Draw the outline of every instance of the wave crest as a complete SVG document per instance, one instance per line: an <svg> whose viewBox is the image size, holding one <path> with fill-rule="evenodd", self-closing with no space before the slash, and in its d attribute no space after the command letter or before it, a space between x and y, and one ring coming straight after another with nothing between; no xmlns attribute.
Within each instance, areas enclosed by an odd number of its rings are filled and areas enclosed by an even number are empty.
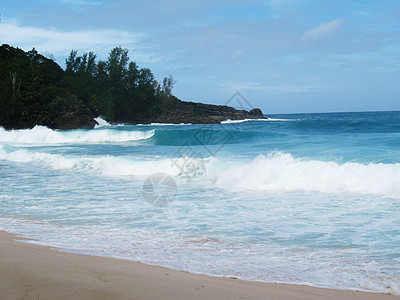
<svg viewBox="0 0 400 300"><path fill-rule="evenodd" d="M295 158L290 154L279 152L275 152L265 156L261 155L249 163L231 166L215 176L216 185L226 189L233 190L276 191L283 190L293 191L297 190L302 191L310 191L332 193L348 192L352 193L369 194L377 194L396 198L400 198L400 164L376 164L374 163L364 164L352 162L341 164L331 161L310 160Z"/></svg>
<svg viewBox="0 0 400 300"><path fill-rule="evenodd" d="M30 129L17 130L7 131L0 127L0 143L23 144L57 144L74 143L78 144L91 143L117 143L134 141L147 139L152 137L155 133L155 130L141 131L125 131L107 128L101 128L93 130L56 131L43 126L35 126L34 128Z"/></svg>
<svg viewBox="0 0 400 300"><path fill-rule="evenodd" d="M201 176L204 163L210 160L209 158L203 159L190 159L190 165L187 164L188 157L183 157L172 159L168 158L158 159L146 159L140 158L111 156L109 155L98 157L70 157L57 154L53 154L42 152L34 152L27 150L20 149L15 151L6 151L0 145L0 159L18 163L28 163L37 164L54 169L64 169L82 172L92 172L106 176L146 176L161 172L166 173L172 176L189 177L196 177Z"/></svg>

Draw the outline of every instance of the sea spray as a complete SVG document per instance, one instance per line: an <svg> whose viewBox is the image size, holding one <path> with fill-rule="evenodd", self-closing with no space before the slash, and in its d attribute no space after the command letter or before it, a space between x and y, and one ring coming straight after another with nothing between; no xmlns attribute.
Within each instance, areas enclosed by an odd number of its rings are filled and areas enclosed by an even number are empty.
<svg viewBox="0 0 400 300"><path fill-rule="evenodd" d="M95 117L95 121L99 124L95 126L95 128L106 127L113 126L105 120L100 116L96 118Z"/></svg>

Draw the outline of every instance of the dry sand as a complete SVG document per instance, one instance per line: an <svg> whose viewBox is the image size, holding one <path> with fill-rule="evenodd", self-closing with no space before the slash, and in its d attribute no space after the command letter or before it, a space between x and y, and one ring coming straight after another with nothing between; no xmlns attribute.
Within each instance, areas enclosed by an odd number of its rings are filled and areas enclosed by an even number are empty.
<svg viewBox="0 0 400 300"><path fill-rule="evenodd" d="M12 234L0 231L0 299L150 299L308 299L394 299L399 300L400 296L318 288L296 285L249 282L226 278L217 278L192 274L187 272L175 271L160 267L147 265L137 262L86 255L64 253L48 247L13 241L21 238Z"/></svg>

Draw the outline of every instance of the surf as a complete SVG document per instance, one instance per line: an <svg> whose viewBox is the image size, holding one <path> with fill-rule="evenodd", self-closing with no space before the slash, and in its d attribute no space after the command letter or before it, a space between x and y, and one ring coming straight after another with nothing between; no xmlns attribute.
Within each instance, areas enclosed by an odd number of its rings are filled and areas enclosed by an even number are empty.
<svg viewBox="0 0 400 300"><path fill-rule="evenodd" d="M277 152L272 152L265 156L261 155L249 162L237 162L233 164L223 166L215 167L210 170L210 175L214 180L217 186L230 190L243 190L263 192L264 191L300 191L328 193L343 193L372 194L385 196L400 199L400 164L367 163L365 164L354 162L339 163L334 161L329 161L315 160L307 158L296 158L291 153Z"/></svg>
<svg viewBox="0 0 400 300"><path fill-rule="evenodd" d="M31 129L27 129L7 131L4 128L0 127L0 143L7 144L35 144L39 145L52 144L54 145L59 144L82 144L89 143L93 144L100 143L120 143L136 141L149 139L155 134L155 130L147 130L143 131L135 130L120 130L104 127L91 130L82 130L60 131L53 130L43 126L36 126Z"/></svg>

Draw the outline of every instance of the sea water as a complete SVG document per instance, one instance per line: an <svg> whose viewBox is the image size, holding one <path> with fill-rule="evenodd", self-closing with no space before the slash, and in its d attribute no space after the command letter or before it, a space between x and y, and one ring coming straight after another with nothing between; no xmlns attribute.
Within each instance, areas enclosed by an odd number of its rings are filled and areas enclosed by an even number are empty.
<svg viewBox="0 0 400 300"><path fill-rule="evenodd" d="M232 276L243 279L270 282L298 283L326 287L396 293L400 292L400 112L270 115L268 120L234 121L211 125L180 125L160 124L130 126L109 124L101 120L100 125L91 130L56 131L40 126L27 130L0 131L0 229L37 239L37 243L59 247L71 252L84 253L129 259L176 269L217 276Z"/></svg>

